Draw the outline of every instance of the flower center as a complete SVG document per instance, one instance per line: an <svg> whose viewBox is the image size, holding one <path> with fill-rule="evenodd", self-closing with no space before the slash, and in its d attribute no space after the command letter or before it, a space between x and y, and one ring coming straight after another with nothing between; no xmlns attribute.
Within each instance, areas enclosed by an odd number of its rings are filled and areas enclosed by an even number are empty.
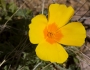
<svg viewBox="0 0 90 70"><path fill-rule="evenodd" d="M44 36L47 42L48 42L52 44L58 42L59 42L63 35L62 35L61 31L60 31L58 26L54 23L53 24L49 24L49 25L45 27L44 32Z"/></svg>
<svg viewBox="0 0 90 70"><path fill-rule="evenodd" d="M48 32L47 35L50 39L51 38L53 37L53 33L52 32Z"/></svg>

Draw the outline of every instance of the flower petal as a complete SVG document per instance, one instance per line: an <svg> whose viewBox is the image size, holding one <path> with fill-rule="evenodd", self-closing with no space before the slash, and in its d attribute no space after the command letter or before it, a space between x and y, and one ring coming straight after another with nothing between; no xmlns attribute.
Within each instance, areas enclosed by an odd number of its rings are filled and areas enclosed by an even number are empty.
<svg viewBox="0 0 90 70"><path fill-rule="evenodd" d="M62 5L58 4L51 4L49 7L49 14L48 21L49 19L49 24L54 23L55 23L60 27L62 27L64 25L70 20L74 13L74 10L71 6L67 7L65 6L67 5L61 4Z"/></svg>
<svg viewBox="0 0 90 70"><path fill-rule="evenodd" d="M68 55L64 48L59 44L57 43L51 44L47 42L43 42L39 44L38 45L36 48L36 53L39 58L43 60L53 62L62 63L66 61L68 57Z"/></svg>
<svg viewBox="0 0 90 70"><path fill-rule="evenodd" d="M78 22L72 22L66 25L61 28L60 27L61 32L63 35L62 39L60 41L61 44L69 45L76 46L82 46L84 43L86 36L86 32L84 26L83 27L82 23Z"/></svg>
<svg viewBox="0 0 90 70"><path fill-rule="evenodd" d="M40 42L44 39L44 36L43 31L45 27L47 24L47 20L45 16L43 15L38 15L31 20L31 24L29 24L29 29L30 27L29 33L29 37L30 41L34 44L38 44Z"/></svg>

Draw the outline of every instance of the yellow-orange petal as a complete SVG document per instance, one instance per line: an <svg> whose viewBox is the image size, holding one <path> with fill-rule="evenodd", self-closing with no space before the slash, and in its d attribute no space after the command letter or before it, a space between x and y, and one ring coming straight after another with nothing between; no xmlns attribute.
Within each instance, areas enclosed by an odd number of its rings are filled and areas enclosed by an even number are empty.
<svg viewBox="0 0 90 70"><path fill-rule="evenodd" d="M70 23L69 23L61 28L60 29L61 33L62 31L63 36L60 41L61 44L69 45L76 46L82 46L84 44L86 36L86 32L84 26L83 27L82 23L78 22L72 22Z"/></svg>
<svg viewBox="0 0 90 70"><path fill-rule="evenodd" d="M69 19L70 20L74 13L74 10L71 6L67 7L65 6L67 5L62 4L51 4L49 7L49 12L48 19L49 23L48 21L49 24L55 23L60 27L61 27L67 23L68 23Z"/></svg>
<svg viewBox="0 0 90 70"><path fill-rule="evenodd" d="M36 48L36 53L39 58L43 60L53 62L62 63L66 61L68 57L68 55L64 48L59 44L57 43L51 44L45 41L43 42L38 44L38 46Z"/></svg>
<svg viewBox="0 0 90 70"><path fill-rule="evenodd" d="M29 24L29 38L31 42L31 43L36 44L37 44L43 40L44 38L44 36L43 31L47 24L47 19L45 15L39 15L35 16L31 21L31 24Z"/></svg>

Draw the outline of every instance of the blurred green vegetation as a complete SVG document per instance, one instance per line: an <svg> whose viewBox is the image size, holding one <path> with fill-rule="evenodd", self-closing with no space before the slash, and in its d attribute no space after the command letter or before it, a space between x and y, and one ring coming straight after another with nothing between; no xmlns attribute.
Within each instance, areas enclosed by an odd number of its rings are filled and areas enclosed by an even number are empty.
<svg viewBox="0 0 90 70"><path fill-rule="evenodd" d="M71 52L72 53L69 58L67 62L61 65L53 63L41 61L36 55L35 53L35 49L36 45L31 44L28 37L28 29L29 31L28 25L29 25L31 20L34 14L35 15L31 9L25 9L15 6L17 5L13 2L6 3L5 0L0 0L0 64L1 62L0 66L0 70L56 70L54 69L59 70L79 70L79 66L78 68L75 64L77 63L77 58L72 58L75 57L75 56L76 55ZM46 10L45 9L44 13L47 14ZM6 62L3 63L4 59Z"/></svg>

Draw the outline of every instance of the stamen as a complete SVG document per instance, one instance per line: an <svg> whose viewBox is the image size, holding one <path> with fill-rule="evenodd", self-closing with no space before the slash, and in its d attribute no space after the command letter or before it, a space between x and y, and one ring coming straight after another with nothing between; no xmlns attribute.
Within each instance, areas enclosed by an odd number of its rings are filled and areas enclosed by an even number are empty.
<svg viewBox="0 0 90 70"><path fill-rule="evenodd" d="M60 32L60 30L58 30L58 26L55 23L51 24L46 27L45 27L45 29L44 29L44 36L47 42L49 42L50 44L52 44L57 42L59 42L63 35L62 35L62 33ZM57 30L58 30L58 31Z"/></svg>
<svg viewBox="0 0 90 70"><path fill-rule="evenodd" d="M50 38L52 38L53 37L53 33L49 32L48 32L47 36Z"/></svg>

